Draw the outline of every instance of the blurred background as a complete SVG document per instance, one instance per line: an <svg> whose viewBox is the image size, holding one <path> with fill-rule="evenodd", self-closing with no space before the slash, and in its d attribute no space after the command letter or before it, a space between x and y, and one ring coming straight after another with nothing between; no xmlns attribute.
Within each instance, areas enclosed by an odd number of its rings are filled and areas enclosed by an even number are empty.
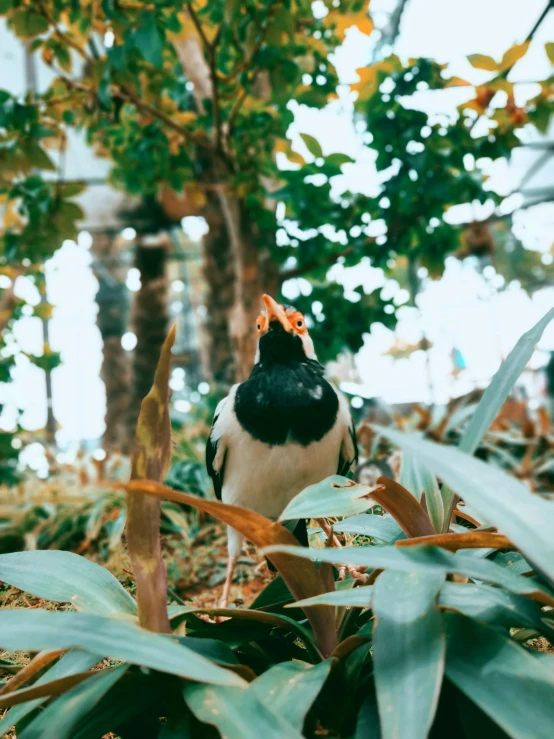
<svg viewBox="0 0 554 739"><path fill-rule="evenodd" d="M303 310L320 359L347 395L359 422L368 417L426 431L445 442L454 437L515 341L554 304L554 9L548 0L390 0L275 3L194 2L187 14L180 3L114 4L22 3L0 1L0 208L4 221L0 262L1 481L18 497L44 479L85 486L105 477L126 477L140 401L149 388L163 339L172 323L178 325L171 379L173 420L177 442L170 483L206 492L202 453L211 413L228 386L249 374L255 348L254 323L264 291ZM547 329L489 446L500 463L519 470L529 445L514 441L546 434L554 402L554 327ZM110 520L116 539L125 522L117 513ZM552 461L541 456L527 467L551 469Z"/></svg>

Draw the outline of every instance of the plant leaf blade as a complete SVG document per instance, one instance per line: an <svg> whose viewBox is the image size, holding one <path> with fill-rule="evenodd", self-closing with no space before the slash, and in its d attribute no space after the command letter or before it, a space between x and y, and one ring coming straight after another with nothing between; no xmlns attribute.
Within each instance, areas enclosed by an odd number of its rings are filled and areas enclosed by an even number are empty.
<svg viewBox="0 0 554 739"><path fill-rule="evenodd" d="M0 580L38 597L57 602L68 602L83 612L104 615L115 613L136 615L137 611L136 604L133 598L107 569L81 556L67 551L45 550L31 550L0 555Z"/></svg>
<svg viewBox="0 0 554 739"><path fill-rule="evenodd" d="M383 739L425 739L432 723L436 709L444 670L446 640L442 616L435 606L437 597L445 576L439 573L410 573L388 570L379 576L374 587L373 609L377 622L373 634L373 645L376 689L381 727Z"/></svg>
<svg viewBox="0 0 554 739"><path fill-rule="evenodd" d="M244 685L244 681L232 672L219 667L195 652L176 642L169 636L150 632L122 619L71 612L50 612L38 609L7 609L0 612L0 644L7 649L37 651L44 649L80 648L94 653L190 679L240 687Z"/></svg>

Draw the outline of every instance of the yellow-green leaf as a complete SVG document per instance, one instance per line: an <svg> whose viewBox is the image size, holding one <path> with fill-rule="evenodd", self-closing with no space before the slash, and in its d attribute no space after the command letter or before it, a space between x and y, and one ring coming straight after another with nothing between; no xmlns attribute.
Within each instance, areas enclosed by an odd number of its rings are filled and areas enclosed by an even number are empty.
<svg viewBox="0 0 554 739"><path fill-rule="evenodd" d="M527 51L530 42L528 41L521 44L516 44L506 51L500 64L500 71L503 71L514 66L516 62L524 56Z"/></svg>
<svg viewBox="0 0 554 739"><path fill-rule="evenodd" d="M468 60L473 67L484 70L489 71L499 71L499 66L497 62L491 57L486 55L478 54L473 54L468 56Z"/></svg>
<svg viewBox="0 0 554 739"><path fill-rule="evenodd" d="M554 42L547 42L545 45L545 50L550 61L550 62L554 64Z"/></svg>

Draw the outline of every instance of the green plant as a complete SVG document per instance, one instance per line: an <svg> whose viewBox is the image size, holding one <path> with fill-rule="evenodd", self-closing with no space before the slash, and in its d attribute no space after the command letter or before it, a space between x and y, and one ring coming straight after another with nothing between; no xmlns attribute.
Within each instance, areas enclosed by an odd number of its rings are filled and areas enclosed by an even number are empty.
<svg viewBox="0 0 554 739"><path fill-rule="evenodd" d="M280 519L341 517L333 530L367 537L363 546L300 548L285 527L248 510L178 492L144 475L162 476L169 444L167 394L169 339L161 358L155 385L143 407L137 437L140 442L133 481L126 486L128 502L138 510L147 502L155 519L161 498L186 503L238 529L269 557L280 573L248 608L223 610L166 603L165 591L153 602L152 576L159 577L158 531L149 525L134 526L134 554L140 564L138 604L105 569L69 552L25 552L0 556L0 579L44 599L71 604L77 612L52 613L36 609L0 610L0 644L8 649L40 652L0 691L0 707L11 707L0 723L2 736L15 723L20 737L72 737L96 739L111 730L121 737L211 737L211 725L226 737L360 737L486 736L547 739L554 723L554 657L531 649L532 639L554 644L554 548L554 505L496 467L470 455L501 406L549 320L554 318L553 309L515 347L477 406L460 450L386 428L379 431L405 450L402 484L382 476L374 489L337 476L304 490L289 505ZM472 510L475 529L457 515L458 494ZM360 566L353 578L338 580L333 565ZM152 633L152 623L168 633ZM102 670L90 670L105 657Z"/></svg>

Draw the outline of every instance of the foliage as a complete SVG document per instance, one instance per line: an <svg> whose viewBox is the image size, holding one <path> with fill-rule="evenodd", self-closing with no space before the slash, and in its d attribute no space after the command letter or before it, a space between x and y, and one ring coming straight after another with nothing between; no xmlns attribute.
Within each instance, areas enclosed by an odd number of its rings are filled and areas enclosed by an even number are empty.
<svg viewBox="0 0 554 739"><path fill-rule="evenodd" d="M170 634L152 633L136 624L137 604L103 567L69 552L28 552L0 555L0 578L39 597L72 604L77 612L49 612L39 609L3 609L0 613L0 642L5 649L43 651L16 674L0 693L0 707L10 708L0 723L2 736L15 724L23 737L41 736L54 725L57 737L99 737L111 730L124 739L141 727L144 736L206 736L210 724L227 736L318 736L324 731L339 738L362 735L420 737L457 729L463 737L494 731L499 736L547 738L553 722L553 656L528 649L533 638L554 644L552 530L554 518L553 502L530 492L519 480L461 450L388 429L379 430L409 453L402 479L411 489L382 476L374 489L343 478L331 478L298 494L281 517L345 517L333 528L360 537L361 546L341 546L297 547L287 529L249 510L175 491L155 481L136 479L127 485L127 493L186 503L238 529L267 555L281 572L247 609L219 609L166 603L165 592L156 604L169 618ZM552 311L519 342L479 403L466 434L472 449L507 397L519 368L552 316ZM441 534L442 522L431 516L430 502L438 497L447 512L452 490L463 498L478 519L457 510ZM148 441L157 422L146 406L141 421L145 465L160 457ZM151 398L162 398L167 379L163 357ZM347 565L352 576L338 582L332 564ZM113 660L102 671L90 670L103 656ZM435 475L449 488L437 486Z"/></svg>
<svg viewBox="0 0 554 739"><path fill-rule="evenodd" d="M337 97L338 78L331 56L349 33L371 34L373 27L365 0L325 1L316 18L307 0L246 2L171 2L75 4L72 0L51 0L35 4L6 0L0 8L11 28L57 75L47 90L18 102L5 92L0 99L3 173L0 192L6 203L2 254L9 258L38 260L49 255L65 239L73 236L81 211L73 199L81 190L80 183L64 183L47 149L64 149L69 128L83 129L96 152L112 159L111 182L136 196L161 197L168 188L182 194L191 213L205 215L212 229L225 222L227 243L238 234L244 271L250 263L247 245L254 242L260 284L278 285L298 275L309 279L326 308L314 329L337 336L328 356L346 347L356 351L371 321L394 322L394 308L374 293L348 306L349 297L338 282L324 283L329 267L341 260L347 267L367 258L388 272L406 261L426 266L433 276L441 274L445 255L459 251L465 230L443 219L451 205L500 198L488 188L480 164L511 154L523 126L531 123L544 133L553 110L552 78L540 82L540 93L519 108L509 71L527 51L530 39L507 50L500 61L478 54L470 56L471 65L490 72L490 79L474 88L461 78L447 78L444 66L424 57L403 62L394 55L358 70L360 81L356 83L355 124L364 145L376 150L381 191L371 196L348 192L331 196L331 189L352 158L342 153L324 151L315 137L301 132L306 154L292 150L289 138L296 105L322 110ZM436 92L456 86L469 89L456 119L439 121L418 109L418 95L425 90ZM331 328L356 313L356 330L333 332ZM408 280L413 298L418 284L412 273Z"/></svg>

